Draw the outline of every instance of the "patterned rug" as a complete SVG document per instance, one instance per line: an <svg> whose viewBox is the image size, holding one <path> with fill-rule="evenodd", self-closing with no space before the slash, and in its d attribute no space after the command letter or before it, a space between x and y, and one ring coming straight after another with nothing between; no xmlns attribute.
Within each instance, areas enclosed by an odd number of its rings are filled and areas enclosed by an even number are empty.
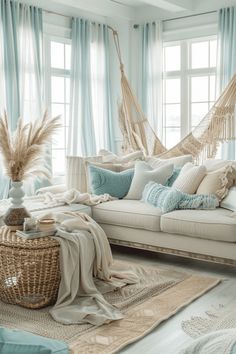
<svg viewBox="0 0 236 354"><path fill-rule="evenodd" d="M63 325L56 322L52 319L48 312L49 308L38 310L29 310L14 305L10 305L0 302L1 313L0 318L0 326L12 328L16 328L34 333L43 336L64 341L68 343L73 354L110 354L116 352L128 344L133 342L143 337L159 324L176 313L182 308L218 284L220 279L181 272L166 268L148 267L122 261L122 263L126 263L128 268L138 274L139 278L139 282L133 285L129 285L115 292L109 293L104 296L109 302L121 310L124 315L124 319L99 327L95 327L89 324L83 325Z"/></svg>

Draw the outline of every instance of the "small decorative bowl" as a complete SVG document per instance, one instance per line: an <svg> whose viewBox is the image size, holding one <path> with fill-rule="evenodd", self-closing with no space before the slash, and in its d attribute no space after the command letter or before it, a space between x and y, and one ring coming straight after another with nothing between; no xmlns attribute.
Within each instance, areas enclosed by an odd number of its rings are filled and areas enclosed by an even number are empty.
<svg viewBox="0 0 236 354"><path fill-rule="evenodd" d="M39 219L38 222L38 230L41 231L56 231L56 224L55 219L49 218L45 219Z"/></svg>

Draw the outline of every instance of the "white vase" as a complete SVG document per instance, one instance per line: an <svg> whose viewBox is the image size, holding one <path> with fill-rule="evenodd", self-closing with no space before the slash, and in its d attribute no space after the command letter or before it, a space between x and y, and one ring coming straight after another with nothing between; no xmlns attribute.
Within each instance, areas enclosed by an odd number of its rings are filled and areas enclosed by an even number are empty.
<svg viewBox="0 0 236 354"><path fill-rule="evenodd" d="M30 217L30 215L26 209L23 204L23 198L25 194L23 188L22 189L23 183L22 181L13 181L12 184L12 188L10 189L9 196L11 199L11 205L4 217L4 221L7 226L13 231L18 230L22 230L23 228L24 219L28 217Z"/></svg>

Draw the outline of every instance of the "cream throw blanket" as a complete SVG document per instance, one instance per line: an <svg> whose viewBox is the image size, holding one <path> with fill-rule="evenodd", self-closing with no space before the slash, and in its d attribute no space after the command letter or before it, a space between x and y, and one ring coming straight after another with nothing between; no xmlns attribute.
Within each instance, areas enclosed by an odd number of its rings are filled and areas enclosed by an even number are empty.
<svg viewBox="0 0 236 354"><path fill-rule="evenodd" d="M87 193L82 193L79 191L75 189L70 189L70 190L60 193L56 193L46 192L40 195L44 198L44 203L50 206L51 206L63 203L64 204L70 204L77 203L89 205L97 205L97 204L116 199L116 198L112 197L108 194L98 195L94 195Z"/></svg>
<svg viewBox="0 0 236 354"><path fill-rule="evenodd" d="M60 244L60 256L61 280L56 305L49 311L55 320L64 324L73 324L90 323L98 326L111 321L123 318L122 313L106 301L102 294L109 292L126 285L135 283L139 280L134 273L124 268L115 268L113 265L113 260L110 246L104 231L92 218L85 214L77 212L67 212L63 213L48 214L44 217L54 217L59 224L58 231L55 238Z"/></svg>

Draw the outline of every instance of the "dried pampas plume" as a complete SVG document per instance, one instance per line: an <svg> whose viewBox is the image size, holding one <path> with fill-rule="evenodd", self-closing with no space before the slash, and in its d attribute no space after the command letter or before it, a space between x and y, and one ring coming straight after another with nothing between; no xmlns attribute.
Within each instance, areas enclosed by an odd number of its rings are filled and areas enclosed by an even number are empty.
<svg viewBox="0 0 236 354"><path fill-rule="evenodd" d="M50 178L50 172L47 166L45 168L45 148L47 144L51 142L52 135L56 132L59 127L61 127L60 120L60 116L53 118L49 118L46 110L43 118L24 125L21 118L18 121L17 128L14 134L10 133L6 111L0 119L0 152L2 153L6 174L10 177L12 181L22 181L29 178L36 177Z"/></svg>

